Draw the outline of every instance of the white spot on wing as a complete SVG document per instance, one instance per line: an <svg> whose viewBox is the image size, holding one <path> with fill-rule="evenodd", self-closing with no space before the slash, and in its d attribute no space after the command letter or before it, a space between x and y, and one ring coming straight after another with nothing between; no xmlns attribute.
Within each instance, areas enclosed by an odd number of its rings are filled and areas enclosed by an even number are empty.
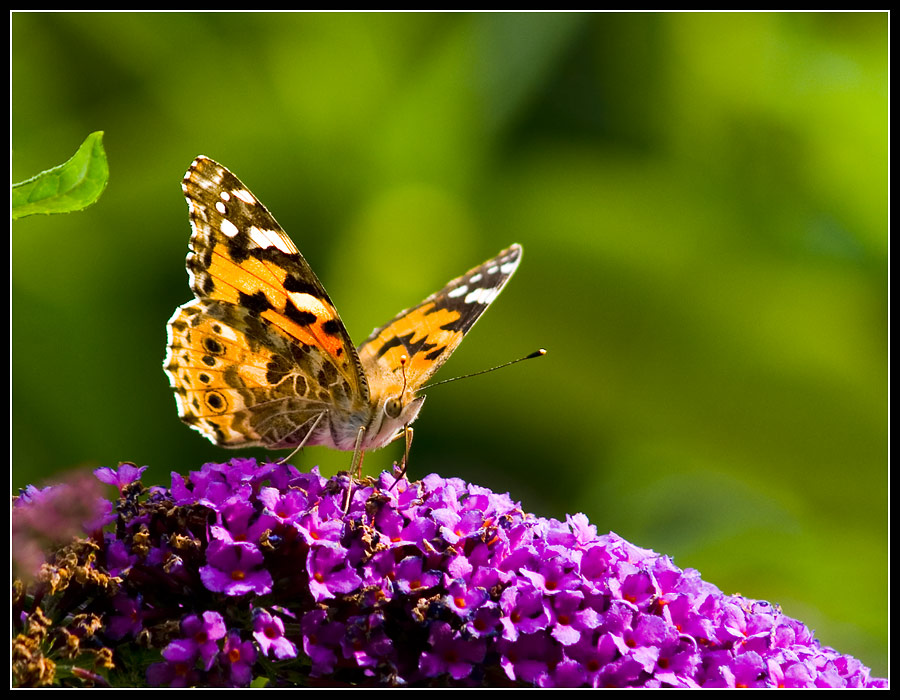
<svg viewBox="0 0 900 700"><path fill-rule="evenodd" d="M508 262L501 265L500 270L502 274L506 275L510 275L516 270L517 266L517 261Z"/></svg>
<svg viewBox="0 0 900 700"><path fill-rule="evenodd" d="M248 204L255 204L256 200L250 192L246 190L234 190L233 192L236 197L241 200Z"/></svg>
<svg viewBox="0 0 900 700"><path fill-rule="evenodd" d="M497 288L480 288L474 290L467 295L464 300L466 304L475 303L487 305L491 303L497 296L500 290Z"/></svg>
<svg viewBox="0 0 900 700"><path fill-rule="evenodd" d="M233 223L224 218L220 226L220 229L222 233L230 238L236 236L239 232L237 227Z"/></svg>
<svg viewBox="0 0 900 700"><path fill-rule="evenodd" d="M462 285L448 292L448 297L454 298L460 296L464 294L468 291L468 285Z"/></svg>
<svg viewBox="0 0 900 700"><path fill-rule="evenodd" d="M239 340L235 331L226 325L220 325L219 335L224 338L233 342L237 342Z"/></svg>
<svg viewBox="0 0 900 700"><path fill-rule="evenodd" d="M223 202L220 201L215 203L215 207L218 212L224 216L226 212L226 208Z"/></svg>
<svg viewBox="0 0 900 700"><path fill-rule="evenodd" d="M253 225L249 232L250 237L259 247L264 248L274 247L287 254L291 254L295 252L294 248L277 231L261 229Z"/></svg>

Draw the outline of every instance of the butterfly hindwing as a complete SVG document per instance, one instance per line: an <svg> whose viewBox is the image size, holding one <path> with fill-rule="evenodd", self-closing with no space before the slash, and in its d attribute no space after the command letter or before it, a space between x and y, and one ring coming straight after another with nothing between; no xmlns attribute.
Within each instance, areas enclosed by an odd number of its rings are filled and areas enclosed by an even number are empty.
<svg viewBox="0 0 900 700"><path fill-rule="evenodd" d="M194 300L178 309L169 324L169 357L165 368L171 379L181 419L221 447L265 446L269 448L292 447L305 441L317 418L334 406L352 405L353 400L348 383L340 379L326 354L314 346L300 346L282 334L266 331L252 316L240 317L240 310L223 303Z"/></svg>

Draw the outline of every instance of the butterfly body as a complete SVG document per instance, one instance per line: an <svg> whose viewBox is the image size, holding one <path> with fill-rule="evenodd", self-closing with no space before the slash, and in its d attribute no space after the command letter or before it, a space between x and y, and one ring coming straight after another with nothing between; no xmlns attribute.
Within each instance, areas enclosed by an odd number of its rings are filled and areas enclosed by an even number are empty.
<svg viewBox="0 0 900 700"><path fill-rule="evenodd" d="M368 339L355 349L333 304L312 269L269 212L231 172L203 155L195 160L182 182L193 228L186 265L195 299L178 308L168 323L168 348L164 368L169 377L181 419L216 444L225 447L263 446L272 449L314 445L357 451L382 447L399 437L416 418L426 397L416 394L443 363L516 270L522 251L516 244L446 285L443 289L372 332Z"/></svg>

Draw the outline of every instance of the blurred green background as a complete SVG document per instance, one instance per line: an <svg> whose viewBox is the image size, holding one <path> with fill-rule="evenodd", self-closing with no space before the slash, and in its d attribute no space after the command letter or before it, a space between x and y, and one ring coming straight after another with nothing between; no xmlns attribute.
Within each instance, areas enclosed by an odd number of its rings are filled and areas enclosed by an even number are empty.
<svg viewBox="0 0 900 700"><path fill-rule="evenodd" d="M12 488L45 481L61 471L128 460L150 467L145 484L240 454L217 448L179 422L162 364L168 317L190 296L184 264L190 227L179 181L196 154L206 154L231 168L273 212L320 275L355 340L514 241L526 251L517 275L438 377L444 378L498 364L544 345L548 357L433 390L416 427L410 475L458 476L510 494L540 516L585 512L597 527L671 556L726 591L773 601L814 629L823 643L858 657L880 675L887 674L887 505L888 19L886 14L24 14L12 17L12 179L17 182L67 159L90 131L104 130L112 178L100 202L79 214L18 220L12 228ZM348 467L349 455L315 447L294 461L330 473ZM400 455L400 445L367 455L366 470L376 472Z"/></svg>

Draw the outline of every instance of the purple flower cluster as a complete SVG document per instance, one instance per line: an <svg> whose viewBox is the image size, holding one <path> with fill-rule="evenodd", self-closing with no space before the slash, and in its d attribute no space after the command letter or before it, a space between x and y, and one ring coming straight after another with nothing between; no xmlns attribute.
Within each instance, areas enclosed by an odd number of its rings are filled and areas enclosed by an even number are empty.
<svg viewBox="0 0 900 700"><path fill-rule="evenodd" d="M103 524L112 505L103 498L102 485L89 473L75 473L67 482L39 489L31 485L22 490L16 501L17 506L12 513L11 551L14 576L23 580L29 580L45 561L48 553L57 545L64 543L85 531L90 531Z"/></svg>
<svg viewBox="0 0 900 700"><path fill-rule="evenodd" d="M227 464L208 464L185 479L173 473L171 488L140 492L123 479L119 485L115 532L105 532L98 563L121 581L108 606L106 631L120 649L128 644L158 647L161 658L145 670L151 685L243 686L263 677L271 685L308 684L313 677L326 684L578 687L886 687L857 660L820 645L805 626L768 603L724 594L693 570L679 570L668 557L637 547L612 534L599 535L582 514L561 522L526 514L508 497L465 482L431 475L416 483L390 476L351 485L346 475L328 479L281 465L236 458ZM353 496L344 512L348 485Z"/></svg>

